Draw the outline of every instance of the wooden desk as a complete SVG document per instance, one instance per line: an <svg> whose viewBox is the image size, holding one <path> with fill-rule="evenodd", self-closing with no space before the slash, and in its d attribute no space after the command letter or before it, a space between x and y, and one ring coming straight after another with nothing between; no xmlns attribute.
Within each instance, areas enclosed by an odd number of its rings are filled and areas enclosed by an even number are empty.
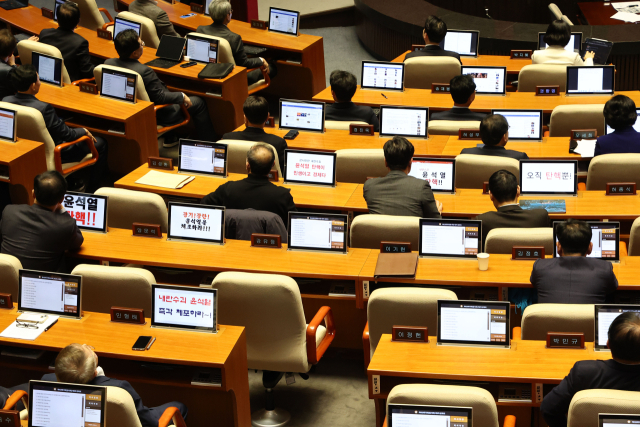
<svg viewBox="0 0 640 427"><path fill-rule="evenodd" d="M602 2L579 2L577 4L580 11L586 20L588 25L616 25L633 24L631 23L627 23L623 21L615 19L611 19L610 17L617 13L616 9L612 6L610 4L606 5Z"/></svg>
<svg viewBox="0 0 640 427"><path fill-rule="evenodd" d="M505 148L526 153L530 158L537 159L581 160L581 155L569 152L569 137L546 137L539 141L509 141ZM442 152L442 156L450 156L454 157L460 154L462 149L475 147L479 144L483 144L481 140L461 140L456 136L450 136Z"/></svg>
<svg viewBox="0 0 640 427"><path fill-rule="evenodd" d="M507 67L507 74L513 74L517 75L524 66L533 64L532 63L531 59L511 59L510 56L498 55L480 55L476 58L468 57L461 57L462 65L465 66L502 66ZM396 58L391 61L394 62L404 62L406 55L412 51L408 50ZM442 83L448 83L447 81Z"/></svg>
<svg viewBox="0 0 640 427"><path fill-rule="evenodd" d="M56 325L33 341L0 338L0 343L4 346L38 349L56 353L71 343L86 343L93 346L100 359L100 363L109 377L129 381L140 395L147 406L155 406L173 400L181 401L189 407L189 423L198 426L209 425L212 419L216 419L216 424L228 426L247 427L251 426L246 341L244 327L219 325L219 334L213 334L165 329L150 329L150 319L143 325L119 324L110 322L110 315L101 313L85 312L82 320L60 319ZM3 369L4 380L17 384L30 379L40 379L42 374L52 372L47 368L57 354L47 353L41 359L33 360L1 356L0 363ZM217 369L222 371L222 387L193 386L190 381L196 370L202 369L209 370ZM151 335L157 338L150 350L143 352L130 350L132 345L140 335ZM15 309L0 311L0 331L4 329L16 319L17 314ZM145 364L162 364L172 367L167 370L156 370L145 368Z"/></svg>
<svg viewBox="0 0 640 427"><path fill-rule="evenodd" d="M34 200L33 191L34 177L47 170L44 144L26 139L18 138L17 142L13 143L5 141L0 141L0 181L10 183L10 188L11 200L13 204L32 204Z"/></svg>

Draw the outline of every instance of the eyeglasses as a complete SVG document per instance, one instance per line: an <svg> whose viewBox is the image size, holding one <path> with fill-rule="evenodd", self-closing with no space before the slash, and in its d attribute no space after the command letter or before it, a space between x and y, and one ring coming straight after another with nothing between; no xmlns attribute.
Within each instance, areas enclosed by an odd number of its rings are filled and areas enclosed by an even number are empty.
<svg viewBox="0 0 640 427"><path fill-rule="evenodd" d="M38 329L38 324L25 322L20 322L16 320L16 326L22 328L34 329Z"/></svg>

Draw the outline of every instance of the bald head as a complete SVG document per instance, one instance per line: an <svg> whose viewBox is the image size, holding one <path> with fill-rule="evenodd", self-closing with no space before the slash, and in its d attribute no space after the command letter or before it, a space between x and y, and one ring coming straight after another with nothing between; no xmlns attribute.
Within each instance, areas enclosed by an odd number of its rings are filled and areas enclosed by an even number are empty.
<svg viewBox="0 0 640 427"><path fill-rule="evenodd" d="M264 143L259 143L252 146L247 153L248 172L258 175L268 175L275 163L275 155L271 146Z"/></svg>

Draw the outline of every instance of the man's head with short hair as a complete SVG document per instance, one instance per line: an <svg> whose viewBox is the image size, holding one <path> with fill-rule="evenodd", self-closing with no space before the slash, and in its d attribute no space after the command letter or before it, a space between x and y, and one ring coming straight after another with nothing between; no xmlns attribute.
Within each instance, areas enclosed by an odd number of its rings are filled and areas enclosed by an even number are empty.
<svg viewBox="0 0 640 427"><path fill-rule="evenodd" d="M13 54L15 49L17 45L17 41L16 39L9 29L0 30L0 59L4 60L4 59L9 57Z"/></svg>
<svg viewBox="0 0 640 427"><path fill-rule="evenodd" d="M558 253L562 256L585 256L591 252L592 248L592 231L589 225L584 221L572 219L567 220L556 225L556 233L558 241Z"/></svg>
<svg viewBox="0 0 640 427"><path fill-rule="evenodd" d="M496 206L508 203L515 203L519 195L519 189L518 180L514 174L506 170L499 170L492 174L489 180L489 185L490 197Z"/></svg>
<svg viewBox="0 0 640 427"><path fill-rule="evenodd" d="M69 345L60 351L55 361L55 373L57 380L61 382L81 384L86 384L92 381L96 376L96 369L98 365L98 359L92 349L85 345L78 344L74 343Z"/></svg>
<svg viewBox="0 0 640 427"><path fill-rule="evenodd" d="M232 11L232 6L230 2L226 0L217 0L210 3L209 8L209 14L212 20L217 24L223 24L227 17Z"/></svg>
<svg viewBox="0 0 640 427"><path fill-rule="evenodd" d="M423 35L427 37L429 42L438 44L445 38L447 31L447 27L446 23L436 16L430 15L426 19L423 31Z"/></svg>
<svg viewBox="0 0 640 427"><path fill-rule="evenodd" d="M64 196L67 191L67 182L60 172L54 170L45 172L39 175L34 178L34 195L37 202L41 205L47 207L53 207L62 202Z"/></svg>
<svg viewBox="0 0 640 427"><path fill-rule="evenodd" d="M546 44L550 46L560 46L565 47L569 43L571 35L571 29L569 25L565 22L561 20L555 20L551 23L550 23L543 39Z"/></svg>
<svg viewBox="0 0 640 427"><path fill-rule="evenodd" d="M350 102L355 93L357 88L357 80L354 74L347 71L335 70L330 74L330 83L331 89L337 102Z"/></svg>
<svg viewBox="0 0 640 427"><path fill-rule="evenodd" d="M12 71L9 75L9 79L12 86L19 92L25 92L29 91L33 84L38 84L39 78L36 69L32 64L26 64L28 65L23 65L12 70Z"/></svg>
<svg viewBox="0 0 640 427"><path fill-rule="evenodd" d="M391 170L406 170L411 164L414 152L414 145L404 137L396 136L389 140L385 143L383 148L386 166Z"/></svg>
<svg viewBox="0 0 640 427"><path fill-rule="evenodd" d="M269 105L267 101L264 97L258 96L248 96L243 105L243 111L246 118L249 123L256 126L263 126L267 119L269 114Z"/></svg>
<svg viewBox="0 0 640 427"><path fill-rule="evenodd" d="M611 351L613 359L624 362L636 363L640 363L640 318L636 312L627 312L621 314L614 319L609 328L608 335L608 346Z"/></svg>
<svg viewBox="0 0 640 427"><path fill-rule="evenodd" d="M509 126L505 117L498 114L487 115L480 123L480 134L482 142L486 145L489 146L505 145L508 139L508 132Z"/></svg>
<svg viewBox="0 0 640 427"><path fill-rule="evenodd" d="M603 111L606 124L615 130L621 130L627 127L635 125L637 119L636 106L635 102L630 98L624 95L616 95L606 102Z"/></svg>
<svg viewBox="0 0 640 427"><path fill-rule="evenodd" d="M264 143L257 143L251 147L247 153L247 167L249 172L253 174L265 176L268 175L275 163L275 154L271 145Z"/></svg>
<svg viewBox="0 0 640 427"><path fill-rule="evenodd" d="M141 47L139 35L135 30L131 29L126 30L122 31L115 37L114 42L115 48L121 60L122 59L129 59L133 53Z"/></svg>
<svg viewBox="0 0 640 427"><path fill-rule="evenodd" d="M72 2L67 2L58 6L57 19L58 17L58 26L63 29L72 31L78 26L80 19L80 10L77 4Z"/></svg>
<svg viewBox="0 0 640 427"><path fill-rule="evenodd" d="M476 85L472 76L467 74L468 75L459 75L452 78L450 82L450 92L454 102L454 104L469 106L475 97Z"/></svg>

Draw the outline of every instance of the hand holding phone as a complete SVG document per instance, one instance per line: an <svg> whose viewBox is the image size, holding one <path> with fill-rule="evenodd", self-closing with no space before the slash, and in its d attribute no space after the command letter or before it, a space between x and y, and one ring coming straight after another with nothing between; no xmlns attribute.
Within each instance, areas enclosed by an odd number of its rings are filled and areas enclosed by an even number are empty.
<svg viewBox="0 0 640 427"><path fill-rule="evenodd" d="M155 341L156 338L151 336L140 336L134 344L132 348L132 350L137 351L143 351L148 350Z"/></svg>

